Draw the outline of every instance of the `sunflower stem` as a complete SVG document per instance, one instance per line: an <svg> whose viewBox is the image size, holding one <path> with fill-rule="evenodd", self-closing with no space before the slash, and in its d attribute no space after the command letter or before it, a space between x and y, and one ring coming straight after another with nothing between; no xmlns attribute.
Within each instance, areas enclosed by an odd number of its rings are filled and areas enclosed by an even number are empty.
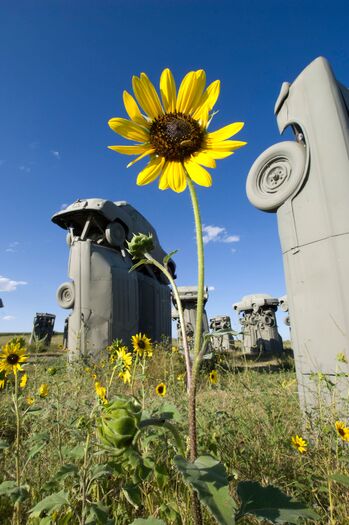
<svg viewBox="0 0 349 525"><path fill-rule="evenodd" d="M16 481L17 487L20 487L21 483L20 460L20 440L21 424L20 413L18 403L18 376L16 372L14 373L15 381L15 394L14 401L16 420L16 432L15 455ZM17 501L14 508L15 516L15 524L20 525L21 521L21 508L20 501Z"/></svg>
<svg viewBox="0 0 349 525"><path fill-rule="evenodd" d="M175 298L180 322L180 326L182 337L185 360L187 381L187 390L189 394L189 390L190 391L192 371L192 366L189 349L186 331L185 330L185 326L183 309L179 294L178 289L172 275L167 269L167 268L152 257L148 252L143 255L166 276L169 281L171 285L173 294Z"/></svg>
<svg viewBox="0 0 349 525"><path fill-rule="evenodd" d="M189 458L192 463L197 459L197 432L196 409L197 379L202 356L200 352L202 336L202 325L204 292L204 256L202 232L202 226L198 201L194 185L190 177L187 174L187 180L194 214L196 234L198 269L198 287L196 320L196 324L194 344L194 354L192 370L191 386L189 392ZM203 522L200 501L197 495L194 491L192 495L193 509L193 516L195 525L202 525Z"/></svg>

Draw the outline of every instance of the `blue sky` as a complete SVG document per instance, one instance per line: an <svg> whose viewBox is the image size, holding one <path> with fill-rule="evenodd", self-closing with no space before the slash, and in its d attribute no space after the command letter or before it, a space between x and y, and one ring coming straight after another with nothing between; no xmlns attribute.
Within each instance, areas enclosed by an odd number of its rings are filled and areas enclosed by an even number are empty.
<svg viewBox="0 0 349 525"><path fill-rule="evenodd" d="M322 54L329 60L338 79L349 86L348 2L270 1L258 2L161 0L135 1L8 1L2 0L0 8L0 178L1 182L0 295L5 305L0 311L0 332L30 331L35 312L48 312L57 314L56 330L62 329L66 312L56 304L55 293L59 284L67 279L68 249L65 242L65 232L50 221L52 214L79 198L98 197L113 200L126 200L139 210L154 226L165 250L179 249L176 259L179 285L194 285L196 281L196 260L193 219L188 193L161 192L155 184L137 188L135 182L139 165L126 169L129 158L108 150L106 146L123 142L107 126L110 117L126 116L122 101L123 89L131 90L131 76L145 71L157 86L162 69L170 66L178 83L189 70L204 68L209 81L221 79L221 94L215 109L220 109L211 126L212 130L234 121L245 121L245 127L237 138L249 142L247 146L228 159L218 162L211 189L198 188L203 223L211 237L206 244L206 284L212 288L207 308L208 316L230 314L235 328L239 326L231 305L244 295L265 292L277 297L286 293L276 216L255 210L246 199L245 186L248 171L257 156L269 146L281 140L273 113L273 107L283 81L292 81L309 62ZM281 334L287 336L287 328L280 323Z"/></svg>

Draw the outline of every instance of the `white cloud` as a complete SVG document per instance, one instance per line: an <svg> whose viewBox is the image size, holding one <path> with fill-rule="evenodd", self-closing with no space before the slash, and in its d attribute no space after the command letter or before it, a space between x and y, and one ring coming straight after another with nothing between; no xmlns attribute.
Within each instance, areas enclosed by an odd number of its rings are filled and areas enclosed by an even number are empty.
<svg viewBox="0 0 349 525"><path fill-rule="evenodd" d="M221 236L225 231L225 228L214 226L209 225L207 226L203 225L202 229L203 233L203 241L205 244L212 241L215 242L219 240Z"/></svg>
<svg viewBox="0 0 349 525"><path fill-rule="evenodd" d="M213 286L208 286L208 291L214 291L215 289L215 287Z"/></svg>
<svg viewBox="0 0 349 525"><path fill-rule="evenodd" d="M21 165L20 167L19 165L19 170L22 171L27 172L25 173L29 173L31 172L31 168L27 166L23 165Z"/></svg>
<svg viewBox="0 0 349 525"><path fill-rule="evenodd" d="M6 321L10 321L15 319L15 317L10 315L5 315L7 316L2 317L2 320Z"/></svg>
<svg viewBox="0 0 349 525"><path fill-rule="evenodd" d="M59 160L60 160L61 157L59 152L54 150L51 150L50 153Z"/></svg>
<svg viewBox="0 0 349 525"><path fill-rule="evenodd" d="M234 235L230 236L225 237L227 238L222 239L222 242L227 243L239 242L240 241L240 237L237 235Z"/></svg>
<svg viewBox="0 0 349 525"><path fill-rule="evenodd" d="M25 285L29 283L22 281L17 281L4 277L0 275L0 291L10 292L16 290L17 286L21 285Z"/></svg>
<svg viewBox="0 0 349 525"><path fill-rule="evenodd" d="M5 252L16 252L16 248L19 244L19 242L15 241L11 243L10 243L8 247L5 250Z"/></svg>
<svg viewBox="0 0 349 525"><path fill-rule="evenodd" d="M236 253L237 250L235 248L231 248L231 252L234 253Z"/></svg>
<svg viewBox="0 0 349 525"><path fill-rule="evenodd" d="M202 228L203 234L203 242L206 244L210 242L215 242L230 243L239 242L241 238L237 235L229 235L225 227L220 227L211 225L205 226L204 224Z"/></svg>

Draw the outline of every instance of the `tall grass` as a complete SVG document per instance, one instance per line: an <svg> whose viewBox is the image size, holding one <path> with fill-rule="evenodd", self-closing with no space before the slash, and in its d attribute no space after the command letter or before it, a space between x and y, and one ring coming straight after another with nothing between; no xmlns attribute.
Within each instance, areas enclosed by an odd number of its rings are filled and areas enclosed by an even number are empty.
<svg viewBox="0 0 349 525"><path fill-rule="evenodd" d="M132 458L120 465L118 458L109 458L99 447L95 431L91 426L90 413L96 403L93 373L101 384L106 384L111 372L107 360L87 370L85 365L68 366L64 356L48 362L43 357L26 366L29 379L22 397L31 396L36 400L26 414L22 425L21 448L22 484L28 486L29 496L22 503L22 523L43 524L77 523L82 503L82 485L92 471L108 461L109 467L92 481L85 496L89 502L101 502L111 522L94 520L89 522L128 525L137 517L157 516L169 524L191 525L190 496L172 465L171 452L175 445L171 436L162 429L150 429L142 440L142 467L133 467ZM275 361L268 371L268 363L258 366L232 356L222 356L214 365L218 372L218 384L209 383L209 366L201 371L198 392L198 433L199 451L208 452L224 463L230 477L230 486L233 496L238 481L251 479L278 486L290 495L308 503L322 517L318 524L343 525L348 523L349 489L330 478L335 472L347 473L349 457L348 443L341 442L334 428L337 414L325 408L311 420L305 420L298 406L297 387L294 371ZM134 389L149 416L170 413L176 425L187 434L187 395L183 375L185 370L182 356L158 345L152 358L147 361L144 375L136 380ZM11 404L10 384L0 395L0 482L14 478L14 450L16 423ZM62 509L45 517L28 519L29 510L45 497L61 490L68 495L72 510ZM12 524L13 498L4 494L0 499L0 521L3 525ZM291 436L302 435L308 442L307 452L301 455L291 444ZM129 393L129 387L115 377L108 394ZM40 398L37 393L41 383L47 383L49 391L47 398ZM162 382L167 386L166 397L157 397L155 387ZM212 517L204 514L205 525L213 524ZM252 517L244 519L246 524L256 523Z"/></svg>

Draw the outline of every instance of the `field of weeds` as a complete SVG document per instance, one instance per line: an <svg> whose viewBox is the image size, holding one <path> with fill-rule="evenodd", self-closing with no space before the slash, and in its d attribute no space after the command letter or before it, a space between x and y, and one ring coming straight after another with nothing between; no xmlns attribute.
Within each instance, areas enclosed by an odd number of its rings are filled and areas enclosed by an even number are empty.
<svg viewBox="0 0 349 525"><path fill-rule="evenodd" d="M165 344L156 346L142 356L124 348L123 358L109 350L99 363L67 364L66 355L31 357L22 364L23 371L8 376L0 393L0 521L2 525L19 524L108 524L129 525L135 523L192 525L190 492L174 462L180 443L187 447L187 396L183 358L175 346ZM263 486L273 485L314 511L318 518L301 518L298 523L341 525L348 524L349 493L348 478L349 443L336 427L337 414L323 406L320 412L315 411L311 420L304 420L298 406L297 385L290 358L257 364L229 354L206 363L201 367L197 398L198 438L199 453L208 454L223 463L228 477L230 495L239 502L238 482L256 480ZM143 420L167 422L149 426L133 439L131 447L113 449L101 424L101 412L117 395L136 396ZM252 511L236 520L241 524L269 523ZM204 506L203 522L207 525L217 522ZM132 366L124 368L127 352L132 356ZM320 387L325 390L329 385L319 377ZM273 523L287 523L281 518ZM124 375L126 370L130 370L130 377Z"/></svg>

